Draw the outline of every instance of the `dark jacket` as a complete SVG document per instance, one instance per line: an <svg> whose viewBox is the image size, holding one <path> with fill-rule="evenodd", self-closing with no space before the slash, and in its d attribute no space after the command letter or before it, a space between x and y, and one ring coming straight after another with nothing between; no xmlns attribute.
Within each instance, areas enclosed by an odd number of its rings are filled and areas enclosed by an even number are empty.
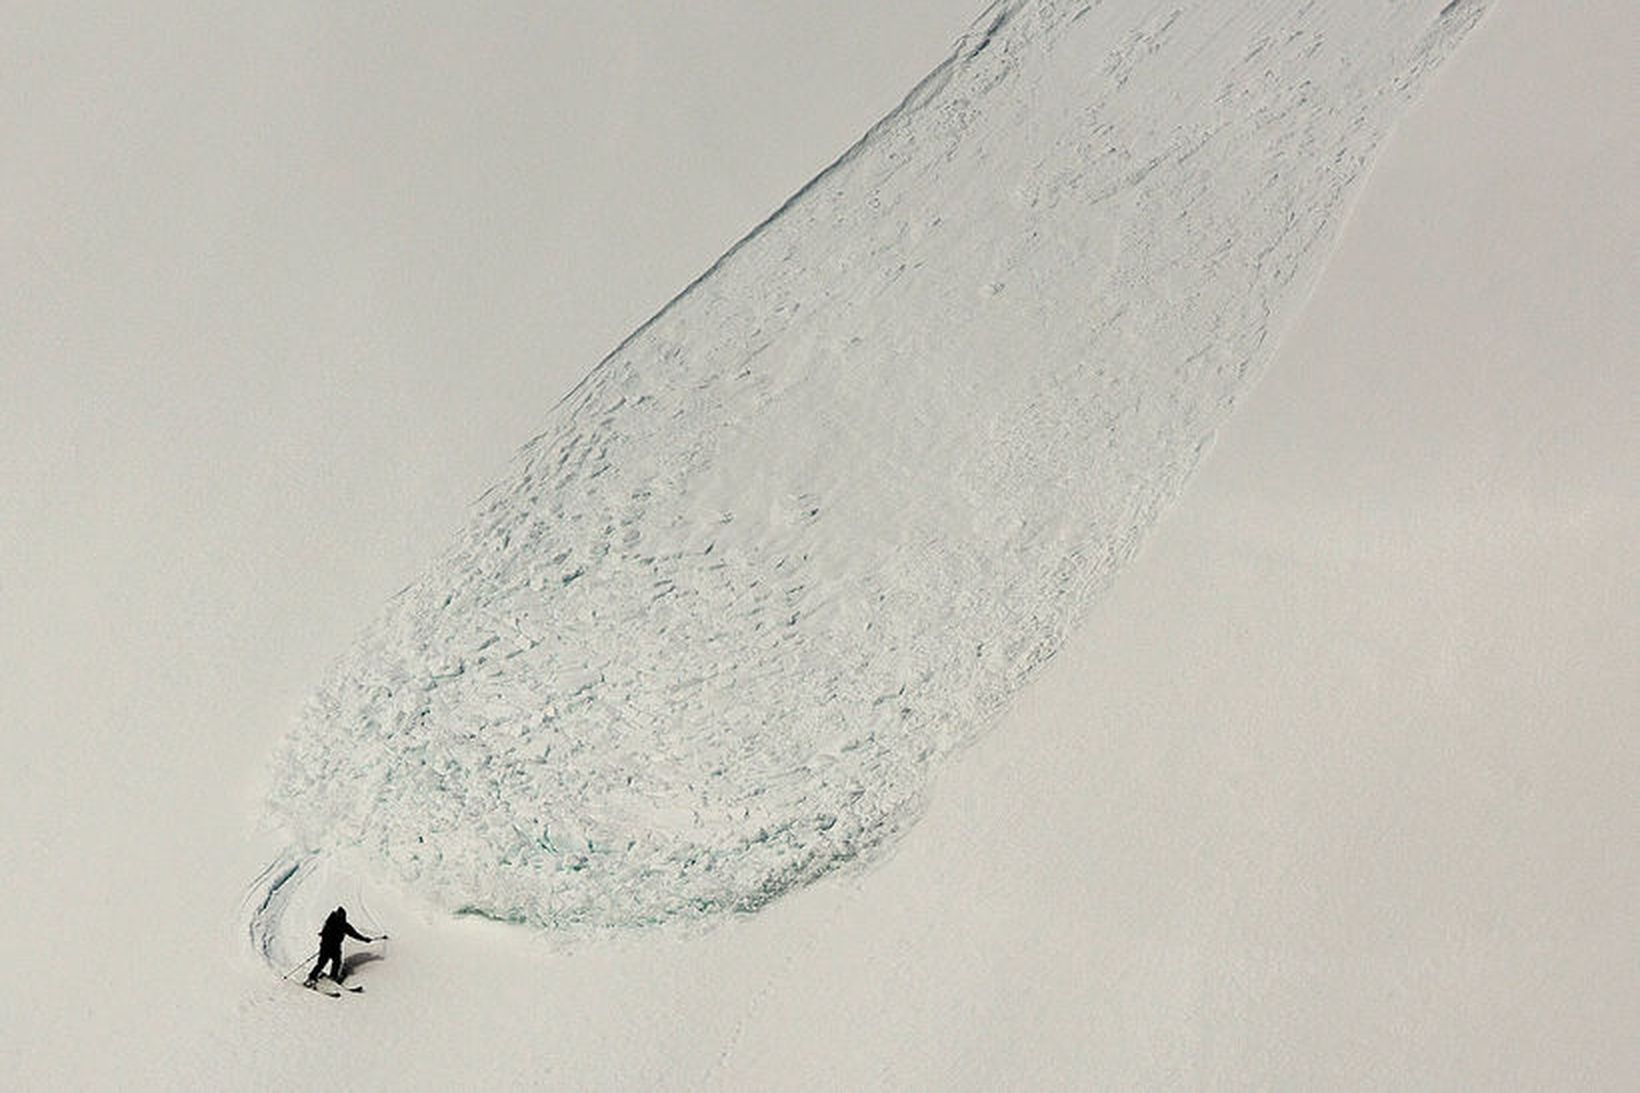
<svg viewBox="0 0 1640 1093"><path fill-rule="evenodd" d="M327 917L319 934L322 951L339 951L343 936L350 936L359 941L367 942L371 939L358 933L348 922L344 912L338 908Z"/></svg>

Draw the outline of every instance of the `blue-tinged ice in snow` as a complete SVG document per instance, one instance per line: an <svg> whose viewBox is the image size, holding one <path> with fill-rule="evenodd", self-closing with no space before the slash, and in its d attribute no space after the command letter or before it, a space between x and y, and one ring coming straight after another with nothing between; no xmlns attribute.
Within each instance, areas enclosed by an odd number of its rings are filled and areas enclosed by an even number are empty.
<svg viewBox="0 0 1640 1093"><path fill-rule="evenodd" d="M445 906L548 927L623 927L758 907L846 862L870 859L913 822L937 761L987 725L1129 557L1185 480L1309 288L1374 150L1420 83L1478 17L1484 3L1282 0L996 4L908 101L587 375L477 504L466 532L393 602L319 689L281 755L274 807L299 849L364 854Z"/></svg>

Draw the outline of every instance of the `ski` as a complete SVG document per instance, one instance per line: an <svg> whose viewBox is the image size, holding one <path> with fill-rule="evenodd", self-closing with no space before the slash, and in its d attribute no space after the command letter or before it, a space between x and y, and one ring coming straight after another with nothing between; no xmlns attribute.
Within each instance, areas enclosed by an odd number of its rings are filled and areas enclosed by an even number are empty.
<svg viewBox="0 0 1640 1093"><path fill-rule="evenodd" d="M365 988L361 985L349 986L341 984L331 984L327 986L322 986L316 983L312 984L302 983L304 988L329 997L336 998L344 991L356 994L362 994Z"/></svg>

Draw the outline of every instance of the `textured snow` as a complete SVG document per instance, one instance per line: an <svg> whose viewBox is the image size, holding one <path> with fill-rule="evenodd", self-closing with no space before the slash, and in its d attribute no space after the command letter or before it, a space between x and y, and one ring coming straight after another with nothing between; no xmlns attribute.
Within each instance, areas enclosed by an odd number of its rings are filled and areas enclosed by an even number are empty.
<svg viewBox="0 0 1640 1093"><path fill-rule="evenodd" d="M1424 78L1479 16L1483 3L999 3L905 103L595 368L476 505L470 525L334 667L280 754L273 808L295 844L275 878L325 852L363 856L449 909L557 928L631 926L760 905L849 861L871 858L914 820L937 760L983 729L1121 567L1187 478L1311 284L1374 150Z"/></svg>

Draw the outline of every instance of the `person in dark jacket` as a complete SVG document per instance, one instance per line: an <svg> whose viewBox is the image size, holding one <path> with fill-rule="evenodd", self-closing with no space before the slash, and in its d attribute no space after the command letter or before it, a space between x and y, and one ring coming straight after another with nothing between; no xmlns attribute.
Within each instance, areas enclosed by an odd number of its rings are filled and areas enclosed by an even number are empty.
<svg viewBox="0 0 1640 1093"><path fill-rule="evenodd" d="M360 934L348 923L345 908L339 906L327 916L319 935L320 943L318 958L304 984L311 987L315 984L327 962L331 964L331 979L341 982L342 972L341 946L344 935L369 944L377 939Z"/></svg>

